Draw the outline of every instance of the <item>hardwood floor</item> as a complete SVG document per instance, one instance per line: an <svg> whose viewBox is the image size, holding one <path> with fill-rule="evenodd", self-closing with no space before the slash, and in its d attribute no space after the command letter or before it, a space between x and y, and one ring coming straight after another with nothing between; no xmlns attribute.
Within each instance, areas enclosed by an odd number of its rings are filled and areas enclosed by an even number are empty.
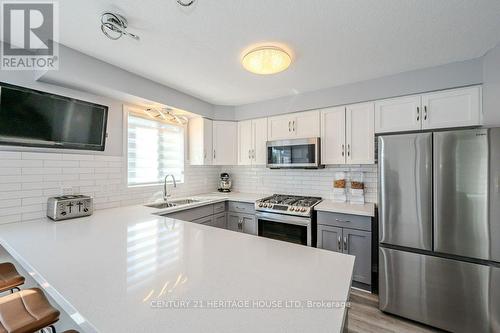
<svg viewBox="0 0 500 333"><path fill-rule="evenodd" d="M354 289L351 290L351 307L349 311L348 318L347 332L352 333L386 333L390 332L399 333L427 333L442 332L442 331L420 324L395 316L381 312L378 308L378 296L376 295Z"/></svg>

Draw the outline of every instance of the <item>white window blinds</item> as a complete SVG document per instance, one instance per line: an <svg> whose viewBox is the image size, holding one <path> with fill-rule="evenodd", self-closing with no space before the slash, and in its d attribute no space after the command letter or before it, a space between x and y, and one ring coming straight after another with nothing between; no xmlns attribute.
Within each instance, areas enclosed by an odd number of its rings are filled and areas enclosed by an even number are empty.
<svg viewBox="0 0 500 333"><path fill-rule="evenodd" d="M162 183L166 174L173 174L178 182L184 182L184 127L151 120L129 113L128 116L128 154L127 158L128 168L127 173L128 181L128 185L141 185Z"/></svg>

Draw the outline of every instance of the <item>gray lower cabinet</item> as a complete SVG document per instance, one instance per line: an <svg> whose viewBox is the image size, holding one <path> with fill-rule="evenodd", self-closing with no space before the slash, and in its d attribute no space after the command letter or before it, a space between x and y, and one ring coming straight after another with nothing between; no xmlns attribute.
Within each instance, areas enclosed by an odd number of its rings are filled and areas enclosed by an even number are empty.
<svg viewBox="0 0 500 333"><path fill-rule="evenodd" d="M371 226L371 219L366 217L359 217L342 214L328 213L318 214L317 241L317 247L328 250L352 255L356 257L355 262L353 276L354 281L369 285L371 284L372 241ZM352 229L353 225L364 230Z"/></svg>
<svg viewBox="0 0 500 333"><path fill-rule="evenodd" d="M226 224L226 214L227 213L223 212L215 215L213 215L212 222L210 225L214 227L221 228L225 229L227 227Z"/></svg>
<svg viewBox="0 0 500 333"><path fill-rule="evenodd" d="M367 284L371 284L371 261L372 257L371 250L371 233L369 232L351 229L343 229L343 233L344 253L352 255L356 257L353 275L353 280Z"/></svg>
<svg viewBox="0 0 500 333"><path fill-rule="evenodd" d="M322 225L318 225L317 247L320 248L337 252L343 252L343 248L342 241L343 238L342 233L342 228L338 227L334 227Z"/></svg>
<svg viewBox="0 0 500 333"><path fill-rule="evenodd" d="M257 221L254 215L250 214L246 214L231 212L227 212L227 228L234 231L257 235L258 234L257 225Z"/></svg>
<svg viewBox="0 0 500 333"><path fill-rule="evenodd" d="M220 203L211 204L199 207L189 209L164 215L165 216L178 219L185 221L201 224L212 226L220 228L226 228L226 223L225 202Z"/></svg>

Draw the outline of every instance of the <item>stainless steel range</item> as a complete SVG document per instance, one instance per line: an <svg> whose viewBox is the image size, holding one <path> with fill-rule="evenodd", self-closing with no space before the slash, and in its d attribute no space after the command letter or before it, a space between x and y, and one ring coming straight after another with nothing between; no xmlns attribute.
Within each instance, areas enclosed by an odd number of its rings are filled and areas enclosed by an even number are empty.
<svg viewBox="0 0 500 333"><path fill-rule="evenodd" d="M275 194L275 195L258 200L255 203L256 216L258 220L258 232L259 236L310 246L315 246L315 217L314 206L319 203L322 199L318 197L311 197Z"/></svg>

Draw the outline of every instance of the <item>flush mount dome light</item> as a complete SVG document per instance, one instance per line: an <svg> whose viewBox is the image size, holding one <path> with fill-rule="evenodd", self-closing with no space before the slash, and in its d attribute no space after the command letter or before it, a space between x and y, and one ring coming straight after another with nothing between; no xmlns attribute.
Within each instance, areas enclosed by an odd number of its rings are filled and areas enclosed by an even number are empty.
<svg viewBox="0 0 500 333"><path fill-rule="evenodd" d="M263 75L275 74L285 70L291 65L291 58L289 54L281 48L273 46L264 46L252 50L245 55L242 60L242 64L245 69L253 73Z"/></svg>

